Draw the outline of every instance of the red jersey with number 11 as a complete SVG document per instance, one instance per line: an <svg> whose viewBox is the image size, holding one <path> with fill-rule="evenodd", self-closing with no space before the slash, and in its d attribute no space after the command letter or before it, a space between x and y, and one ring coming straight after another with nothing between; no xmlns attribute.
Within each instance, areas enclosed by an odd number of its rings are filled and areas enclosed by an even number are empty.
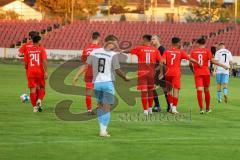
<svg viewBox="0 0 240 160"><path fill-rule="evenodd" d="M33 45L33 46L27 48L27 49L24 56L24 60L27 65L26 67L27 71L27 77L32 78L40 78L44 77L44 74L43 61L47 59L47 57L46 53L45 48L41 46L37 46Z"/></svg>
<svg viewBox="0 0 240 160"><path fill-rule="evenodd" d="M209 65L209 61L213 58L211 51L205 48L198 48L196 49L191 52L191 58L195 59L197 61L202 65L201 67L197 64L193 64L194 70L194 74L195 76L206 75L210 75Z"/></svg>
<svg viewBox="0 0 240 160"><path fill-rule="evenodd" d="M167 69L166 76L180 76L181 74L181 60L184 59L189 60L190 58L185 51L180 49L175 48L171 48L167 50L166 50L163 55L163 59L167 60L166 61L166 67Z"/></svg>
<svg viewBox="0 0 240 160"><path fill-rule="evenodd" d="M138 57L138 76L144 75L147 74L155 74L155 65L156 63L161 61L162 59L159 51L155 47L149 46L139 46L137 47L132 49L130 52Z"/></svg>

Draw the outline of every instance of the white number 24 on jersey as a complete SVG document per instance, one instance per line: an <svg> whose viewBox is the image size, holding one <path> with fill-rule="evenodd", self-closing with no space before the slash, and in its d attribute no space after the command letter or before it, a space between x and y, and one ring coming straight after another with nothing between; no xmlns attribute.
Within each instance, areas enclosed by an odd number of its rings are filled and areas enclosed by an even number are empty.
<svg viewBox="0 0 240 160"><path fill-rule="evenodd" d="M37 62L38 67L40 63L39 54L31 54L29 55L30 57L30 66L35 66L35 63L33 62Z"/></svg>

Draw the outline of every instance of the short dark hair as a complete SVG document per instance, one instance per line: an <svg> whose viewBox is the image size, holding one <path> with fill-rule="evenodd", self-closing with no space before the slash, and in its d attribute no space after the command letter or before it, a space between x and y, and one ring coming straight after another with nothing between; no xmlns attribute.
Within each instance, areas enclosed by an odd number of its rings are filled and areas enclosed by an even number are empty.
<svg viewBox="0 0 240 160"><path fill-rule="evenodd" d="M38 36L34 36L32 39L33 43L37 43L41 40L41 36L37 35Z"/></svg>
<svg viewBox="0 0 240 160"><path fill-rule="evenodd" d="M141 37L146 41L150 42L152 38L152 35L148 34L146 34Z"/></svg>
<svg viewBox="0 0 240 160"><path fill-rule="evenodd" d="M180 42L181 40L181 39L177 37L173 37L172 40L172 44L176 44Z"/></svg>
<svg viewBox="0 0 240 160"><path fill-rule="evenodd" d="M203 38L201 38L197 40L197 43L201 45L204 45L206 42L207 41Z"/></svg>
<svg viewBox="0 0 240 160"><path fill-rule="evenodd" d="M35 31L30 31L29 34L28 34L30 39L33 39L34 36L38 36L39 34L39 32Z"/></svg>
<svg viewBox="0 0 240 160"><path fill-rule="evenodd" d="M105 37L105 42L114 41L118 41L118 38L114 35L109 35Z"/></svg>
<svg viewBox="0 0 240 160"><path fill-rule="evenodd" d="M219 45L225 45L224 42L220 42L220 43L217 44Z"/></svg>
<svg viewBox="0 0 240 160"><path fill-rule="evenodd" d="M98 32L93 32L92 35L92 39L95 40L100 37L100 33Z"/></svg>

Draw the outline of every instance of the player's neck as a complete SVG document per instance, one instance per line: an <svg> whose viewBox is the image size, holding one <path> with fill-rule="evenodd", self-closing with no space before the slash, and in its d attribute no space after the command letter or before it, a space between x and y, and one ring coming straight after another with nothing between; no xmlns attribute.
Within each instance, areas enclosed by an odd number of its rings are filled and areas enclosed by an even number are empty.
<svg viewBox="0 0 240 160"><path fill-rule="evenodd" d="M98 45L100 43L98 41L94 40L93 39L92 44Z"/></svg>
<svg viewBox="0 0 240 160"><path fill-rule="evenodd" d="M162 45L159 43L155 46L158 48Z"/></svg>

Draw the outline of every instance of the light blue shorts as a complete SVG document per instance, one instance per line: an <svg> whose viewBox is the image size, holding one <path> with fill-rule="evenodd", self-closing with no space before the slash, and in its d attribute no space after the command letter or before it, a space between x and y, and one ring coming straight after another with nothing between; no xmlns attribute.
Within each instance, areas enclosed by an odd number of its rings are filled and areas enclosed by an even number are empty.
<svg viewBox="0 0 240 160"><path fill-rule="evenodd" d="M94 83L94 89L95 95L97 99L98 103L106 104L110 104L113 105L114 103L114 92L115 94L114 87L114 82L98 82Z"/></svg>
<svg viewBox="0 0 240 160"><path fill-rule="evenodd" d="M228 84L229 80L229 75L227 74L217 74L216 77L216 82L219 84Z"/></svg>

